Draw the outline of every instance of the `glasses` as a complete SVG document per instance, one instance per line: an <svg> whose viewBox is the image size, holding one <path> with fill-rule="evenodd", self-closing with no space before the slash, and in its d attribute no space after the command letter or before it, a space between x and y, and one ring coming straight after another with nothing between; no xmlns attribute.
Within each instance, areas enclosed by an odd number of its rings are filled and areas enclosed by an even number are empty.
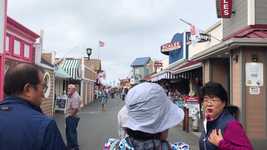
<svg viewBox="0 0 267 150"><path fill-rule="evenodd" d="M221 101L222 100L218 97L214 96L204 96L203 102L206 103L210 103L208 102L212 103L216 103Z"/></svg>

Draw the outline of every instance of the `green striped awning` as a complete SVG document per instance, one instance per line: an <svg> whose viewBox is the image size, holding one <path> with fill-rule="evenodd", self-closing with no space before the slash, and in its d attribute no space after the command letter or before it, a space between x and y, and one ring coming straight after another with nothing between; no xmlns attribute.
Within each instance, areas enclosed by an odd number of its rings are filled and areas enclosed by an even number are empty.
<svg viewBox="0 0 267 150"><path fill-rule="evenodd" d="M68 58L64 60L64 62L60 65L62 69L70 75L72 79L79 80L81 80L81 66L80 59Z"/></svg>

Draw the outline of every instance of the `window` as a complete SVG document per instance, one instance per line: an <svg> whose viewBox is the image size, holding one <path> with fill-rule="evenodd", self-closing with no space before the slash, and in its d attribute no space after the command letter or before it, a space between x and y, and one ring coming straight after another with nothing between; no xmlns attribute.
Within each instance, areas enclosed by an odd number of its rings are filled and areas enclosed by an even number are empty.
<svg viewBox="0 0 267 150"><path fill-rule="evenodd" d="M14 54L16 55L20 55L20 42L16 40L14 42Z"/></svg>
<svg viewBox="0 0 267 150"><path fill-rule="evenodd" d="M30 54L30 46L26 44L24 46L24 57L29 58Z"/></svg>
<svg viewBox="0 0 267 150"><path fill-rule="evenodd" d="M10 38L9 36L6 36L5 47L5 51L10 51L10 48L9 44Z"/></svg>

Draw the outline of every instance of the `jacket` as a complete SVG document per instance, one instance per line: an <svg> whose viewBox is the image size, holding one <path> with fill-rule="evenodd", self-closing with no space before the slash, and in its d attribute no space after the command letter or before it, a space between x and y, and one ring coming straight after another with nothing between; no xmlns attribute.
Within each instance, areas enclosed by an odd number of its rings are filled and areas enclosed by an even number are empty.
<svg viewBox="0 0 267 150"><path fill-rule="evenodd" d="M200 150L229 150L227 149L236 150L251 150L253 149L251 144L243 129L241 124L226 110L225 109L222 113L216 120L207 122L206 131L203 129L199 142ZM223 137L223 140L219 142L218 148L207 140L210 134L213 129L221 129Z"/></svg>
<svg viewBox="0 0 267 150"><path fill-rule="evenodd" d="M0 121L1 119L0 128L0 149L3 150L55 150L53 149L61 150L66 149L65 145L63 141L60 133L54 120L48 117L43 114L40 108L19 97L12 96L7 98L3 100L5 101L0 102Z"/></svg>

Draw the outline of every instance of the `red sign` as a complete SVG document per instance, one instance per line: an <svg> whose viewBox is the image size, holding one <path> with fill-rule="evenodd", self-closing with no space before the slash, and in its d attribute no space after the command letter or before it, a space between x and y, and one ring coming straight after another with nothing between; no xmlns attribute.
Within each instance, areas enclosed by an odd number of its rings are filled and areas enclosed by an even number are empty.
<svg viewBox="0 0 267 150"><path fill-rule="evenodd" d="M198 103L199 101L199 97L195 96L184 96L185 103L186 102L194 102Z"/></svg>
<svg viewBox="0 0 267 150"><path fill-rule="evenodd" d="M181 46L180 42L174 42L172 43L168 43L161 46L161 52L169 52L173 50L181 48Z"/></svg>
<svg viewBox="0 0 267 150"><path fill-rule="evenodd" d="M232 0L216 0L216 2L217 14L218 18L231 18L232 12L232 2L233 4Z"/></svg>

